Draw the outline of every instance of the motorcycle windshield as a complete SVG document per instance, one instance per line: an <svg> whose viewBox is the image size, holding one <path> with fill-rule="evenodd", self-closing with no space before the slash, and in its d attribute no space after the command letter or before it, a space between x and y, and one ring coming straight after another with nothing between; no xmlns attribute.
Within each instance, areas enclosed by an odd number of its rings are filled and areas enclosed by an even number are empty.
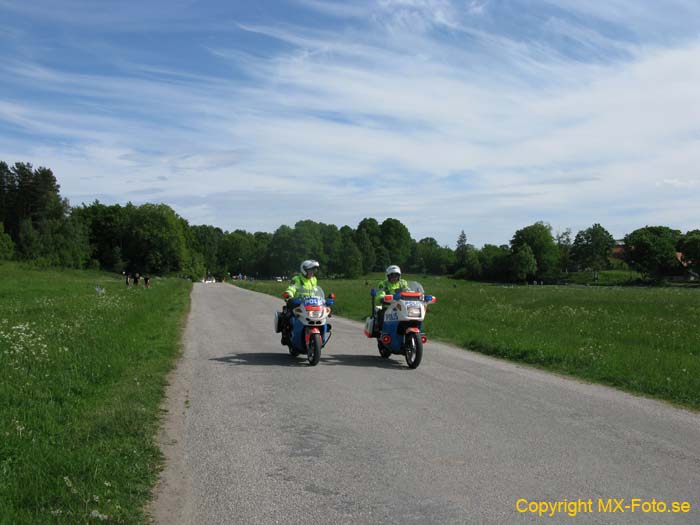
<svg viewBox="0 0 700 525"><path fill-rule="evenodd" d="M422 295L424 294L424 290L421 284L415 281L408 281L408 286L407 291L420 293Z"/></svg>
<svg viewBox="0 0 700 525"><path fill-rule="evenodd" d="M312 290L298 289L296 296L300 298L318 298L322 299L325 297L323 289L319 286L315 286Z"/></svg>

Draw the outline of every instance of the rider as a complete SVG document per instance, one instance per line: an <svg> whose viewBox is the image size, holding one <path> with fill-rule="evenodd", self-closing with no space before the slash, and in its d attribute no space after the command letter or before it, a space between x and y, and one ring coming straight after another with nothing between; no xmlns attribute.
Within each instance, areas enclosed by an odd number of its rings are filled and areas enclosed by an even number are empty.
<svg viewBox="0 0 700 525"><path fill-rule="evenodd" d="M377 316L377 330L380 334L384 317L383 310L384 304L383 299L387 294L392 295L399 290L408 288L408 284L407 281L401 278L401 269L396 265L390 265L385 269L386 279L378 283L376 298L378 302L376 307L378 315Z"/></svg>
<svg viewBox="0 0 700 525"><path fill-rule="evenodd" d="M296 297L301 297L310 295L317 286L317 279L315 275L321 265L315 260L306 260L301 263L300 268L301 272L293 277L283 295L283 297L287 303L284 312L282 331L282 339L281 343L284 345L288 344L288 328L291 318L293 307L290 303L290 300Z"/></svg>

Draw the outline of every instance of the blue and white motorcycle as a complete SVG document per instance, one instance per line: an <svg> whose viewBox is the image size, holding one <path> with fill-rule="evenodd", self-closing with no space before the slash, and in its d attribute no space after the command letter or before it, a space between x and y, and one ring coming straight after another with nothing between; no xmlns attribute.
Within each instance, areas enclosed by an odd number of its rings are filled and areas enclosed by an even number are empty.
<svg viewBox="0 0 700 525"><path fill-rule="evenodd" d="M311 293L305 296L291 299L284 308L283 312L275 312L274 326L276 333L284 332L282 341L286 341L290 354L295 357L301 354L306 354L308 361L311 366L317 365L320 359L322 348L327 344L331 337L331 326L328 322L335 297L333 293L326 299L322 288L317 286ZM287 308L291 308L290 323L283 323Z"/></svg>
<svg viewBox="0 0 700 525"><path fill-rule="evenodd" d="M382 358L387 358L394 354L404 355L409 368L414 369L420 365L423 353L423 346L427 341L427 337L423 331L423 322L427 313L428 305L436 302L436 297L429 295L425 295L423 288L418 282L408 281L408 288L402 289L393 295L385 295L380 310L375 307L376 289L371 290L373 316L366 318L364 334L369 338L376 338L379 352Z"/></svg>

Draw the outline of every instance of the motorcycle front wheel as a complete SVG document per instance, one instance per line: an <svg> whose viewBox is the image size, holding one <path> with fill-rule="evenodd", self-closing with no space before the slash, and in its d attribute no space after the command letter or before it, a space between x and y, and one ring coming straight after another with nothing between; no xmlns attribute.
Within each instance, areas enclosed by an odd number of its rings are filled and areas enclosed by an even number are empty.
<svg viewBox="0 0 700 525"><path fill-rule="evenodd" d="M414 332L410 332L406 335L405 350L405 356L408 367L415 370L420 364L422 359L423 347L420 335Z"/></svg>
<svg viewBox="0 0 700 525"><path fill-rule="evenodd" d="M317 365L320 359L322 343L321 339L321 335L317 333L313 333L311 336L308 347L307 357L310 366L314 366Z"/></svg>
<svg viewBox="0 0 700 525"><path fill-rule="evenodd" d="M381 342L382 341L378 341L377 344L380 356L385 359L390 357L391 355L391 351L384 346Z"/></svg>

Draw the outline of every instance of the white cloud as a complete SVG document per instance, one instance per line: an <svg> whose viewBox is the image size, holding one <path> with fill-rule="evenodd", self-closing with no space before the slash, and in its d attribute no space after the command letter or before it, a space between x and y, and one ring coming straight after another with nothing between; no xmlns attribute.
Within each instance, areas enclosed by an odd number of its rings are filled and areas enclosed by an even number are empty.
<svg viewBox="0 0 700 525"><path fill-rule="evenodd" d="M76 73L36 63L5 61L2 68L17 87L37 85L64 105L6 97L0 104L0 123L42 138L26 144L17 139L0 151L3 161L27 160L54 168L66 196L129 198L142 189L152 191L193 222L208 222L227 229L269 230L307 217L328 223L355 225L365 216L401 218L416 238L431 236L451 245L462 228L474 244L507 242L516 229L538 220L550 221L556 230L581 229L599 221L617 237L654 220L685 230L699 225L684 201L700 197L697 167L700 163L700 60L700 39L669 47L631 44L579 22L554 17L543 23L543 31L568 35L581 50L623 52L624 59L577 61L539 41L517 39L469 22L468 17L485 17L491 5L475 2L460 4L413 0L345 5L315 0L299 0L304 7L352 21L339 32L272 21L266 24L238 23L247 36L264 35L286 45L256 54L229 44L209 43L201 47L243 75L205 76L171 66L120 62L120 72L109 75ZM577 13L616 22L623 6L617 0L604 7L567 7ZM631 7L634 20L652 16L640 7ZM356 26L363 17L372 24Z"/></svg>

